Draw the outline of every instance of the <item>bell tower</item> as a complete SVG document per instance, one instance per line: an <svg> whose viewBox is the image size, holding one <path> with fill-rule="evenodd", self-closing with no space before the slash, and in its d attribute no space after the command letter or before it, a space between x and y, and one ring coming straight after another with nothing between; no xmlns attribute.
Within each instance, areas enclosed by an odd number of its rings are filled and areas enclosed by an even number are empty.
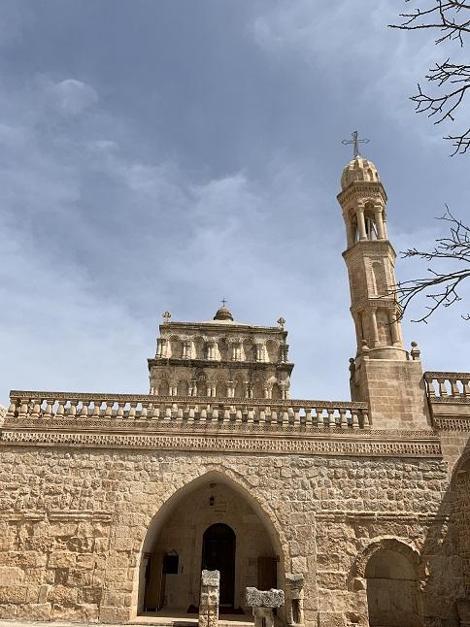
<svg viewBox="0 0 470 627"><path fill-rule="evenodd" d="M388 238L387 223L387 196L376 167L372 162L359 154L357 134L353 135L354 157L344 168L341 179L341 191L337 198L341 206L346 229L347 248L343 254L348 270L351 299L351 312L355 328L357 349L355 358L350 360L352 399L369 402L372 420L378 428L427 428L428 424L423 377L419 351L416 346L409 352L404 348L401 326L399 319L400 307L396 298L395 251Z"/></svg>
<svg viewBox="0 0 470 627"><path fill-rule="evenodd" d="M367 350L370 358L406 359L399 319L399 307L395 295L395 264L396 254L388 238L386 218L386 209L387 197L375 165L370 161L358 155L344 168L341 180L342 192L337 196L343 212L347 236L347 248L343 255L348 268L351 296L351 312L355 324L358 355Z"/></svg>

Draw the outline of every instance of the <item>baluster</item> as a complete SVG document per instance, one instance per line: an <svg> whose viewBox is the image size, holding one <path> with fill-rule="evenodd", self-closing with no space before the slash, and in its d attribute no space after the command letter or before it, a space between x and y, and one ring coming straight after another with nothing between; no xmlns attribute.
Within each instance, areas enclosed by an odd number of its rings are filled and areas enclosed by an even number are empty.
<svg viewBox="0 0 470 627"><path fill-rule="evenodd" d="M440 395L441 397L445 397L448 396L448 392L445 383L446 380L444 378L440 378L439 380L438 378L439 389Z"/></svg>
<svg viewBox="0 0 470 627"><path fill-rule="evenodd" d="M159 420L161 415L160 410L160 405L155 405L151 404L149 408L150 412L150 416L151 420Z"/></svg>
<svg viewBox="0 0 470 627"><path fill-rule="evenodd" d="M78 400L70 400L70 405L68 411L68 415L74 418L77 416L77 409L79 402Z"/></svg>
<svg viewBox="0 0 470 627"><path fill-rule="evenodd" d="M148 418L148 409L147 404L142 403L140 414L140 419L143 420L147 420Z"/></svg>
<svg viewBox="0 0 470 627"><path fill-rule="evenodd" d="M359 429L359 422L357 413L354 410L352 413L352 428L355 429Z"/></svg>
<svg viewBox="0 0 470 627"><path fill-rule="evenodd" d="M340 428L344 429L348 427L347 409L340 409Z"/></svg>
<svg viewBox="0 0 470 627"><path fill-rule="evenodd" d="M427 380L428 386L427 385L429 398L432 399L436 398L435 384L436 380L435 378L430 378L432 379Z"/></svg>
<svg viewBox="0 0 470 627"><path fill-rule="evenodd" d="M23 419L27 417L29 409L28 405L28 401L26 399L22 399L19 411L18 417Z"/></svg>
<svg viewBox="0 0 470 627"><path fill-rule="evenodd" d="M323 410L319 408L316 409L317 423L317 428L324 428Z"/></svg>
<svg viewBox="0 0 470 627"><path fill-rule="evenodd" d="M237 405L235 415L235 423L237 424L241 424L242 422L243 416L242 411Z"/></svg>
<svg viewBox="0 0 470 627"><path fill-rule="evenodd" d="M105 419L109 419L108 420L113 418L113 404L115 404L111 401L104 401L104 407L105 405L104 414Z"/></svg>
<svg viewBox="0 0 470 627"><path fill-rule="evenodd" d="M190 406L188 412L188 423L193 423L195 418L195 410L193 406Z"/></svg>
<svg viewBox="0 0 470 627"><path fill-rule="evenodd" d="M271 423L273 419L272 416L272 411L270 406L266 406L265 409L264 413L265 415L265 421L268 425L269 424Z"/></svg>
<svg viewBox="0 0 470 627"><path fill-rule="evenodd" d="M199 415L199 422L202 423L206 423L207 421L207 409L204 407L203 406L200 410Z"/></svg>
<svg viewBox="0 0 470 627"><path fill-rule="evenodd" d="M460 396L460 392L457 384L457 380L456 378L452 378L448 380L450 380L451 390L451 395L455 397L459 397Z"/></svg>
<svg viewBox="0 0 470 627"><path fill-rule="evenodd" d="M31 399L32 408L31 415L32 418L39 418L41 410L40 404L37 399Z"/></svg>
<svg viewBox="0 0 470 627"><path fill-rule="evenodd" d="M470 378L464 378L466 379L462 379L463 389L463 395L466 397L470 397Z"/></svg>
<svg viewBox="0 0 470 627"><path fill-rule="evenodd" d="M249 408L247 412L247 423L249 424L253 424L254 422L254 417L255 411L254 413L254 408Z"/></svg>
<svg viewBox="0 0 470 627"><path fill-rule="evenodd" d="M137 403L135 402L130 402L130 405L129 410L127 413L127 418L131 420L135 420L136 418L136 407Z"/></svg>
<svg viewBox="0 0 470 627"><path fill-rule="evenodd" d="M317 423L316 415L314 409L314 407L310 407L308 411L307 420L307 426L310 426L311 428L315 428Z"/></svg>
<svg viewBox="0 0 470 627"><path fill-rule="evenodd" d="M47 420L48 419L52 418L52 406L51 399L45 399L45 408L42 413L42 418Z"/></svg>
<svg viewBox="0 0 470 627"><path fill-rule="evenodd" d="M367 410L363 410L362 414L363 416L363 427L364 429L368 429L371 427L370 422L369 415Z"/></svg>
<svg viewBox="0 0 470 627"><path fill-rule="evenodd" d="M125 403L119 402L117 402L117 406L116 419L119 420L123 420L124 418L124 411Z"/></svg>
<svg viewBox="0 0 470 627"><path fill-rule="evenodd" d="M326 408L325 425L326 427L331 428L335 426L334 412L330 408Z"/></svg>

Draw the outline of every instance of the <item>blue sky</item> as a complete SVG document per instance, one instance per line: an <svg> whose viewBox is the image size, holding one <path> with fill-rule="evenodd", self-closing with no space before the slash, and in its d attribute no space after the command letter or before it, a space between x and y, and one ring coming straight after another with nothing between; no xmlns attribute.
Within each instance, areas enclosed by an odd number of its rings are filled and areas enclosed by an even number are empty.
<svg viewBox="0 0 470 627"><path fill-rule="evenodd" d="M169 308L175 320L204 320L212 316L224 296L239 321L271 325L281 315L286 317L294 369L292 395L303 398L348 399L348 359L355 351L346 269L341 254L345 247L344 226L336 199L341 172L351 153L340 142L356 128L372 140L364 153L376 163L389 196L389 234L397 251L412 245L429 246L442 227L435 220L447 203L456 214L465 217L470 184L466 157L449 157L450 148L440 139L449 129L434 127L425 117L416 115L408 99L433 58L449 56L425 35L387 29L402 5L388 0L327 1L314 0L100 0L2 0L0 27L0 403L7 403L9 389L31 389L136 392L148 391L146 358L153 355L160 314ZM433 317L428 325L403 324L407 342L419 340L426 370L469 370L469 324L459 316L470 308L468 296L466 301ZM398 261L400 279L423 273L423 268L411 261Z"/></svg>

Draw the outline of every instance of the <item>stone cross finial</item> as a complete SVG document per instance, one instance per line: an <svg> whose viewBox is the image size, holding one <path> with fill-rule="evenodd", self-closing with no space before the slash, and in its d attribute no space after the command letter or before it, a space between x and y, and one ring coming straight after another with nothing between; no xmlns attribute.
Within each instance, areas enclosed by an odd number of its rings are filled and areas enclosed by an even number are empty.
<svg viewBox="0 0 470 627"><path fill-rule="evenodd" d="M352 139L350 140L343 139L341 143L344 145L353 145L353 159L360 155L359 146L360 143L369 143L370 140L366 138L359 139L359 135L357 130L352 132Z"/></svg>
<svg viewBox="0 0 470 627"><path fill-rule="evenodd" d="M277 321L277 323L281 330L284 330L284 325L285 327L286 320L281 316Z"/></svg>
<svg viewBox="0 0 470 627"><path fill-rule="evenodd" d="M172 317L171 313L169 311L165 311L162 315L162 316L164 323L169 323Z"/></svg>

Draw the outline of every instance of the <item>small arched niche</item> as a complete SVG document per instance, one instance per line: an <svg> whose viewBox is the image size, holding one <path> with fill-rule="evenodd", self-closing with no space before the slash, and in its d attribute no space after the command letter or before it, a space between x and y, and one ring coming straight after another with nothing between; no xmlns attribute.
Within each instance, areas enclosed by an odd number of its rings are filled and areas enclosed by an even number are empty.
<svg viewBox="0 0 470 627"><path fill-rule="evenodd" d="M251 618L250 610L245 605L245 590L247 586L254 586L260 589L282 586L284 579L279 538L269 518L247 491L229 478L217 472L210 472L177 491L163 506L151 522L142 549L138 588L138 615L175 615L194 614L198 611L201 573L203 568L216 569L221 572L221 587L220 614L244 613Z"/></svg>
<svg viewBox="0 0 470 627"><path fill-rule="evenodd" d="M420 617L420 605L418 595L417 576L415 566L405 554L391 548L384 547L374 552L367 562L365 573L367 584L367 598L370 627L422 627L423 623Z"/></svg>

